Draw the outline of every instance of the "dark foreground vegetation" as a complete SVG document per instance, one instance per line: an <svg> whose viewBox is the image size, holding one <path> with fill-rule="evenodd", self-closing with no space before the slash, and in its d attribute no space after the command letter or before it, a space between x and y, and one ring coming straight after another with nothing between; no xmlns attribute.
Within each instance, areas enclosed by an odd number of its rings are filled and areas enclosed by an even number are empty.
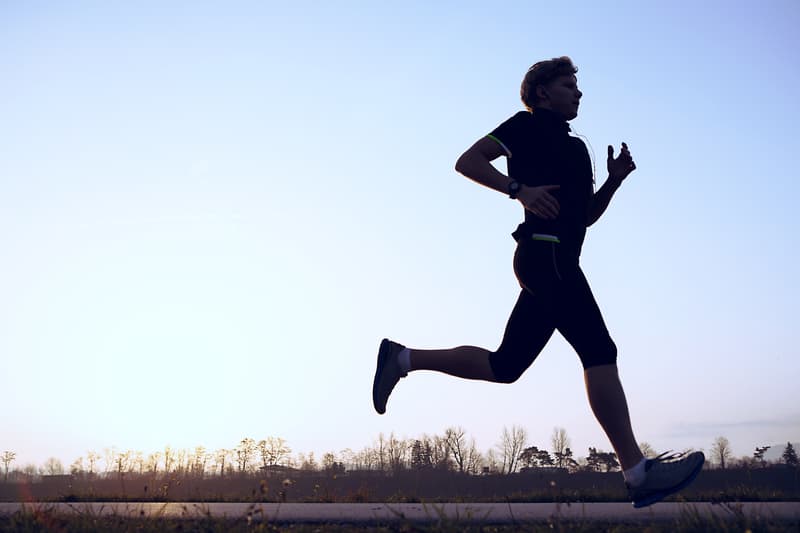
<svg viewBox="0 0 800 533"><path fill-rule="evenodd" d="M563 519L556 516L540 522L521 522L513 524L469 523L464 521L445 519L422 524L403 521L381 524L295 524L275 523L254 513L238 518L215 518L211 517L187 518L100 516L88 514L60 515L41 508L34 511L19 512L9 516L0 516L0 532L51 532L55 531L84 532L183 532L187 531L220 532L341 533L350 531L361 532L431 532L500 533L523 532L600 532L623 533L645 532L652 533L693 532L784 532L800 530L800 521L748 516L735 510L723 515L703 515L688 510L675 520L642 523Z"/></svg>
<svg viewBox="0 0 800 533"><path fill-rule="evenodd" d="M221 477L133 474L98 476L46 476L34 481L0 482L0 501L77 502L83 501L176 502L325 502L352 503L379 502L595 502L628 501L620 472L568 472L555 469L532 469L522 473L506 474L472 475L450 471L424 470L392 473L369 471L309 472L286 470L256 474L243 474ZM689 501L800 501L800 470L786 467L704 470L695 482L680 494L681 499Z"/></svg>

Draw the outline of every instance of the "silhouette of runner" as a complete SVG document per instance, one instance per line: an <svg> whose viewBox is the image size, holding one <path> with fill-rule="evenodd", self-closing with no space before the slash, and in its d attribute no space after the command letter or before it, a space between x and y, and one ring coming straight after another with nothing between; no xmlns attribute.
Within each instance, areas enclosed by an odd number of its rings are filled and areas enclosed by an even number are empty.
<svg viewBox="0 0 800 533"><path fill-rule="evenodd" d="M567 56L535 63L527 72L521 85L521 99L527 109L512 116L469 148L456 162L456 170L474 181L520 202L524 208L524 220L512 234L517 242L513 267L522 290L509 318L501 344L495 352L471 345L439 350L411 349L385 338L380 344L373 388L373 402L377 413L384 414L389 395L399 380L413 370L432 370L463 378L512 384L534 361L556 329L571 344L581 360L590 406L617 454L634 508L650 505L690 484L702 468L704 457L701 452L644 458L633 435L626 398L618 374L616 349L578 261L587 228L601 218L615 192L636 167L626 142L617 157L609 144L607 162L608 178L595 193L592 163L584 142L570 134L569 121L577 116L582 92L577 88L576 68ZM501 156L507 157L508 177L494 168L491 162Z"/></svg>

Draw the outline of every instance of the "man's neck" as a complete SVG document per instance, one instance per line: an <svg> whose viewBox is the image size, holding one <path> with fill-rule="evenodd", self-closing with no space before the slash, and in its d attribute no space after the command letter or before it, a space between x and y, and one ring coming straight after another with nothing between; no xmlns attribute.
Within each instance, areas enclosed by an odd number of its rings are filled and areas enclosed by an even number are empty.
<svg viewBox="0 0 800 533"><path fill-rule="evenodd" d="M533 112L534 116L538 110L545 112L542 114L547 114L555 118L562 120L566 123L566 118L560 113L554 110L547 105L539 105L534 108Z"/></svg>

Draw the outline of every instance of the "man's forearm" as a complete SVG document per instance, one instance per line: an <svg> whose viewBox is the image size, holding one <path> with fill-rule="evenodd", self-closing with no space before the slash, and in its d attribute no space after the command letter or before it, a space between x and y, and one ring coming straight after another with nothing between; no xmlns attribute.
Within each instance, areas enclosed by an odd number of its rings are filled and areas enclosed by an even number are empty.
<svg viewBox="0 0 800 533"><path fill-rule="evenodd" d="M487 159L476 154L465 153L456 163L456 171L478 183L501 193L508 193L509 177L497 170Z"/></svg>
<svg viewBox="0 0 800 533"><path fill-rule="evenodd" d="M622 179L609 176L605 182L597 192L592 197L589 207L588 219L587 226L590 226L598 220L606 210L614 194L622 183Z"/></svg>

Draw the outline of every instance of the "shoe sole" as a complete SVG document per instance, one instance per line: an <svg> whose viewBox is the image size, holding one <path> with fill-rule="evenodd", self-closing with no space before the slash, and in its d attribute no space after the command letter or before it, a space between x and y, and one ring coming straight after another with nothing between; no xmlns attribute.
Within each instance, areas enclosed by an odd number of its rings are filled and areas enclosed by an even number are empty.
<svg viewBox="0 0 800 533"><path fill-rule="evenodd" d="M641 500L633 502L633 508L639 508L646 507L656 503L690 485L696 478L699 474L705 462L705 458L698 465L690 474L686 479L676 486L671 488L651 495Z"/></svg>
<svg viewBox="0 0 800 533"><path fill-rule="evenodd" d="M377 360L377 366L374 378L372 391L373 403L373 407L378 414L384 414L386 410L384 405L383 411L379 409L377 401L378 387L379 380L387 360L391 352L391 342L387 339L383 339L380 345Z"/></svg>

